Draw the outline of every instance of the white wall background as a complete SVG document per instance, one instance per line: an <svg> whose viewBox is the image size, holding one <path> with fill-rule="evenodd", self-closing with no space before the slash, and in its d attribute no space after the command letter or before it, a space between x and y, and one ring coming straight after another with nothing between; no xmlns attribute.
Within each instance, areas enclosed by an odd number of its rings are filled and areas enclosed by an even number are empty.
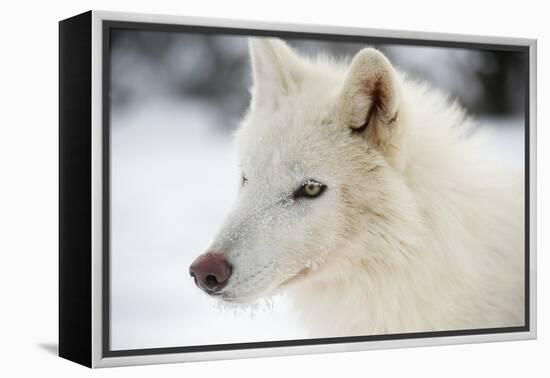
<svg viewBox="0 0 550 378"><path fill-rule="evenodd" d="M507 4L502 1L404 1L362 2L342 0L324 5L319 2L300 3L289 0L266 2L243 0L186 2L171 0L141 1L119 0L75 1L50 2L9 2L4 5L0 24L2 121L0 128L0 231L0 291L2 302L0 313L0 349L2 376L58 376L76 377L94 375L103 377L122 376L140 377L159 376L273 377L288 376L385 376L462 377L466 376L531 377L547 376L550 371L547 358L550 349L549 312L546 290L549 284L544 251L547 243L542 215L547 206L543 192L548 180L545 166L549 160L547 123L548 111L542 105L548 103L549 74L542 68L548 66L548 50L544 49L550 33L544 2L527 0ZM53 356L57 341L57 56L57 21L90 8L303 23L312 23L381 28L527 37L539 38L539 147L539 242L539 341L470 345L232 361L110 369L93 372Z"/></svg>

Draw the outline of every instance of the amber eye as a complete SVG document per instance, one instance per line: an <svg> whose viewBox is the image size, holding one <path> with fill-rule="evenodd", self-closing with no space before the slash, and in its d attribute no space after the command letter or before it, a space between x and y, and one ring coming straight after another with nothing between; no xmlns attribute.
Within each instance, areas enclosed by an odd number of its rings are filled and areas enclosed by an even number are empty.
<svg viewBox="0 0 550 378"><path fill-rule="evenodd" d="M294 198L306 197L307 198L313 198L317 197L325 191L326 186L314 180L310 179L303 183L301 187L294 193Z"/></svg>

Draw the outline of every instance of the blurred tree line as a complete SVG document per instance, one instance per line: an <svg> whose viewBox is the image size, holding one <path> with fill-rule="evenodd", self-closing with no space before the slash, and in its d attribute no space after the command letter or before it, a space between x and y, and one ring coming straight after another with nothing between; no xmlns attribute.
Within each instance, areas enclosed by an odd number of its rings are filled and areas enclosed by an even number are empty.
<svg viewBox="0 0 550 378"><path fill-rule="evenodd" d="M152 96L163 96L184 97L212 104L215 109L235 123L246 109L249 99L248 89L251 83L246 37L241 36L117 30L112 33L111 50L112 89L111 94L113 106L122 108ZM391 45L374 45L389 57L393 64L409 73L414 77L428 81L434 86L450 93L452 98L457 98L472 114L491 116L510 116L522 114L524 109L524 73L526 62L523 54L513 52L470 50L452 48L426 47ZM320 52L327 52L334 56L352 56L366 45L354 43L328 42L309 40L288 40L290 44L306 55L314 55Z"/></svg>

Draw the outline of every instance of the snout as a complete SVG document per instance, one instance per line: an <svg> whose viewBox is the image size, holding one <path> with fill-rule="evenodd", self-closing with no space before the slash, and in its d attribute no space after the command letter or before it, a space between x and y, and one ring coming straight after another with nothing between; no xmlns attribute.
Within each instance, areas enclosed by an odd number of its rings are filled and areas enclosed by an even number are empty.
<svg viewBox="0 0 550 378"><path fill-rule="evenodd" d="M231 267L225 258L224 253L214 252L209 252L198 257L192 264L189 270L191 277L193 277L197 286L210 295L214 295L226 286L231 274Z"/></svg>

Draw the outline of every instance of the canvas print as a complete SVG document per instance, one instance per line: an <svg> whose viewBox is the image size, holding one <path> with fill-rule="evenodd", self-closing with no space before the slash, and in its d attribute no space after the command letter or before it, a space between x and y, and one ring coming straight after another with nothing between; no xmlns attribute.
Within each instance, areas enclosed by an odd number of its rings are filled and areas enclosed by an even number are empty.
<svg viewBox="0 0 550 378"><path fill-rule="evenodd" d="M525 202L526 55L518 51L354 40L210 32L111 29L110 35L109 160L110 168L109 315L109 349L118 350L390 335L521 327L525 325Z"/></svg>

